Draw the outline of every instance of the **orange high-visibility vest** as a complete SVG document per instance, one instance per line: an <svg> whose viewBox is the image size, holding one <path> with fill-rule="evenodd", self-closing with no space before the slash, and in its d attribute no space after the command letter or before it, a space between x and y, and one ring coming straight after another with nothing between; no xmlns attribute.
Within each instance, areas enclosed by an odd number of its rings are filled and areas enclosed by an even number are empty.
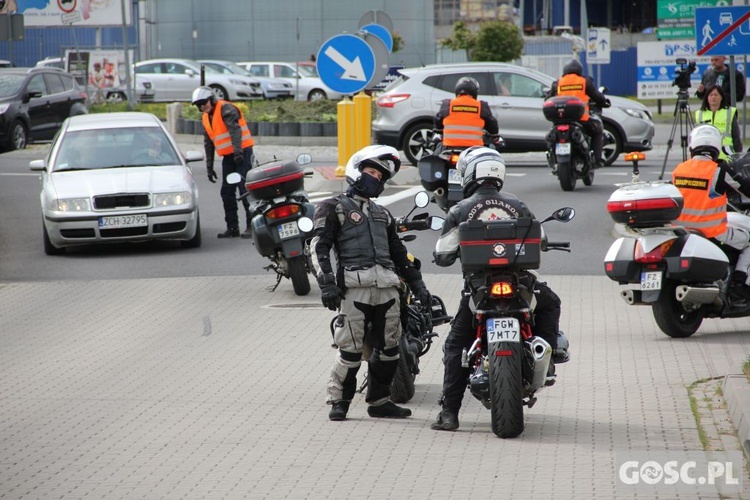
<svg viewBox="0 0 750 500"><path fill-rule="evenodd" d="M584 77L574 74L567 74L558 80L557 91L557 95L572 96L579 98L584 104L584 113L580 120L585 121L589 121L589 98L586 92L586 80Z"/></svg>
<svg viewBox="0 0 750 500"><path fill-rule="evenodd" d="M684 207L678 219L678 223L686 228L699 230L704 236L711 238L723 233L727 228L726 194L713 198L709 197L713 179L718 163L707 159L690 159L678 165L674 170L672 176L672 182L680 191L684 199Z"/></svg>
<svg viewBox="0 0 750 500"><path fill-rule="evenodd" d="M481 111L481 105L479 101L468 95L464 94L452 99L449 106L450 112L448 116L443 120L443 146L458 147L483 146L483 142L484 120L480 117Z"/></svg>
<svg viewBox="0 0 750 500"><path fill-rule="evenodd" d="M235 106L227 101L219 100L215 106L211 117L209 120L209 113L204 113L202 117L203 126L208 136L214 144L216 151L219 156L225 156L233 154L231 138L227 127L223 120L221 113L221 109L223 105ZM254 142L246 122L239 109L235 107L240 115L239 124L241 131L241 147L244 149L253 146Z"/></svg>

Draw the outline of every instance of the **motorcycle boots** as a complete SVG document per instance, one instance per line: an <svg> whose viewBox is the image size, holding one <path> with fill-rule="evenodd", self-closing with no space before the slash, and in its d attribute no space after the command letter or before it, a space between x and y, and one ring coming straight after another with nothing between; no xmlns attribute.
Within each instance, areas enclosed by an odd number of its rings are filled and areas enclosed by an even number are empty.
<svg viewBox="0 0 750 500"><path fill-rule="evenodd" d="M369 416L375 418L404 418L409 417L413 414L410 409L397 406L397 405L390 401L387 401L383 404L375 406L372 405L368 407L367 411Z"/></svg>
<svg viewBox="0 0 750 500"><path fill-rule="evenodd" d="M332 408L329 413L329 419L332 421L341 421L345 420L349 409L350 403L349 401L340 401L333 403Z"/></svg>
<svg viewBox="0 0 750 500"><path fill-rule="evenodd" d="M449 409L444 408L439 414L437 420L431 426L431 430L439 430L454 431L458 429L459 425L458 417L456 412Z"/></svg>

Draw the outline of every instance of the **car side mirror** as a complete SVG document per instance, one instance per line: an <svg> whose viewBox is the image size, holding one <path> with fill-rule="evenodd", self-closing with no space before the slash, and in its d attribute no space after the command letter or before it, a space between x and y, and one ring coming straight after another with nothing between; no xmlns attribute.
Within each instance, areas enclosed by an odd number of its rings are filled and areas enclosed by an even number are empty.
<svg viewBox="0 0 750 500"><path fill-rule="evenodd" d="M31 171L44 171L46 168L46 160L42 159L36 159L38 160L34 160L30 161L29 166Z"/></svg>
<svg viewBox="0 0 750 500"><path fill-rule="evenodd" d="M197 74L191 69L187 69L184 73L190 77L193 77Z"/></svg>
<svg viewBox="0 0 750 500"><path fill-rule="evenodd" d="M191 151L187 151L185 154L185 159L187 163L193 162L200 161L204 160L204 153L200 151L192 150Z"/></svg>
<svg viewBox="0 0 750 500"><path fill-rule="evenodd" d="M29 102L32 98L38 98L42 97L43 93L40 91L29 91L26 95L23 101L25 103Z"/></svg>

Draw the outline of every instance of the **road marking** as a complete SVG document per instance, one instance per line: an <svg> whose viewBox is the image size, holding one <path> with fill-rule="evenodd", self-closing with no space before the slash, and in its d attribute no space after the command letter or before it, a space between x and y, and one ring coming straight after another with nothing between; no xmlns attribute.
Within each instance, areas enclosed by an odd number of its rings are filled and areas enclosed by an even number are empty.
<svg viewBox="0 0 750 500"><path fill-rule="evenodd" d="M37 173L0 173L0 176L34 176L38 177L41 175Z"/></svg>

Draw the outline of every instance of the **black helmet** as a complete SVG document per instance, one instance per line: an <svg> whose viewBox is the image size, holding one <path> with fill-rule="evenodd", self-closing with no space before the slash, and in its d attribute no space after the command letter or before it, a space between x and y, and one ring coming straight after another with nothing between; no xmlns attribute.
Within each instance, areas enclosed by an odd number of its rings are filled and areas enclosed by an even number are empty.
<svg viewBox="0 0 750 500"><path fill-rule="evenodd" d="M582 77L583 68L580 62L576 59L571 59L563 68L563 75L570 74L575 74Z"/></svg>
<svg viewBox="0 0 750 500"><path fill-rule="evenodd" d="M464 94L470 95L475 99L477 98L479 91L479 84L477 80L471 77L466 76L459 79L456 84L455 88L455 92L456 96Z"/></svg>

